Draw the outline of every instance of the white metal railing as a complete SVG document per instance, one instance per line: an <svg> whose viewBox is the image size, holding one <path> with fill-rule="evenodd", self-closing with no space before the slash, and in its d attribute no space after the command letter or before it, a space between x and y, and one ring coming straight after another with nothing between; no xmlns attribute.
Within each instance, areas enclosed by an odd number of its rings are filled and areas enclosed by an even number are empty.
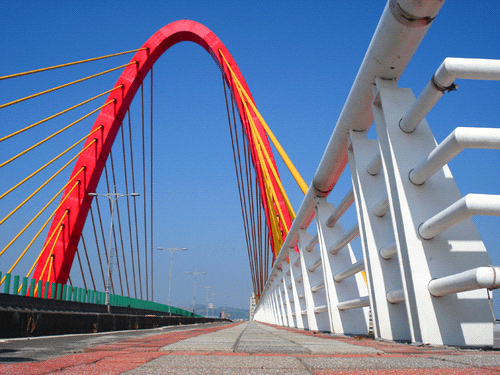
<svg viewBox="0 0 500 375"><path fill-rule="evenodd" d="M410 89L398 88L397 82L442 5L441 1L388 0L374 35L312 182L280 251L255 311L255 320L305 329L350 334L368 334L368 306L372 312L374 336L382 339L454 345L493 345L493 330L488 294L483 290L500 287L500 268L491 266L489 256L470 218L474 215L500 215L500 196L481 194L461 195L446 164L465 148L500 149L500 129L457 128L438 146L424 118L445 91L456 89L455 78L500 80L500 61L492 60L447 58L417 100ZM353 186L336 207L326 200L348 163ZM354 202L358 223L345 232L340 219ZM359 235L364 259L356 260L350 244ZM368 139L366 133L374 120L377 139ZM449 324L451 314L457 321Z"/></svg>

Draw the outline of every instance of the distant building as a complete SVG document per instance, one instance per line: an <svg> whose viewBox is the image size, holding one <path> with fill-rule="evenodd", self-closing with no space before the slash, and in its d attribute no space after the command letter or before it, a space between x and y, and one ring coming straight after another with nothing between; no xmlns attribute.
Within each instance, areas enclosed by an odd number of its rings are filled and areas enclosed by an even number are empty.
<svg viewBox="0 0 500 375"><path fill-rule="evenodd" d="M250 298L250 305L249 320L252 321L253 319L254 314L256 306L256 302L255 293L252 293L252 294Z"/></svg>

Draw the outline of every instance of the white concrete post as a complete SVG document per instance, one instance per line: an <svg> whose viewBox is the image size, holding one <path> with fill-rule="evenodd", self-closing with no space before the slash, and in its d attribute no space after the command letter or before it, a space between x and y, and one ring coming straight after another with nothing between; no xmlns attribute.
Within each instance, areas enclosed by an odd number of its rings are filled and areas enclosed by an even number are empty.
<svg viewBox="0 0 500 375"><path fill-rule="evenodd" d="M380 248L390 248L395 241L390 211L380 215L388 209L378 210L380 203L386 201L387 193L383 169L374 175L373 169L368 168L376 156L380 155L378 141L366 139L366 132L356 132L350 131L349 162L354 189L356 206L365 265L365 269L370 297L374 333L374 337L389 340L411 340L406 310L404 302L398 303L389 303L387 296L388 292L395 289L402 289L401 275L397 255L385 260L380 254Z"/></svg>
<svg viewBox="0 0 500 375"><path fill-rule="evenodd" d="M314 310L316 306L324 305L327 301L325 299L317 301L311 290L311 286L320 283L323 275L316 271L316 273L308 271L308 267L318 260L319 256L311 253L305 249L313 237L305 230L300 229L299 232L299 251L301 271L302 277L303 291L299 298L303 297L305 301L306 311L309 330L314 331L327 331L329 327L328 315L325 319L325 314L319 314L323 316L316 316Z"/></svg>
<svg viewBox="0 0 500 375"><path fill-rule="evenodd" d="M315 207L320 253L322 261L322 266L330 325L330 331L343 334L368 334L368 308L358 308L347 311L341 311L336 307L339 303L364 296L368 294L366 285L360 273L347 278L339 282L334 281L333 275L345 269L357 261L349 244L340 248L334 255L329 249L346 235L339 220L332 228L326 225L328 219L334 211L334 205L326 202L326 198L321 198L317 197Z"/></svg>
<svg viewBox="0 0 500 375"><path fill-rule="evenodd" d="M292 287L292 291L291 302L293 299L292 307L293 305L293 313L295 316L296 328L303 329L307 327L307 320L304 321L302 311L305 307L304 299L299 299L299 293L303 293L303 283L298 283L296 279L301 275L300 268L300 260L298 252L296 252L294 248L290 248L289 251L290 278L290 282ZM294 265L299 261L298 266Z"/></svg>
<svg viewBox="0 0 500 375"><path fill-rule="evenodd" d="M466 220L429 240L422 239L418 233L418 226L425 221L462 198L447 165L421 185L413 185L408 176L410 171L432 152L437 144L425 120L411 133L403 132L398 125L416 99L410 89L398 88L396 82L377 78L376 83L378 91L377 98L379 110L375 118L377 134L381 149L385 177L391 203L391 211L397 247L410 330L413 341L439 345L487 346L493 344L493 322L486 291L481 289L438 297L432 296L428 289L428 284L432 279L445 277L479 267L490 266L490 259L471 219Z"/></svg>

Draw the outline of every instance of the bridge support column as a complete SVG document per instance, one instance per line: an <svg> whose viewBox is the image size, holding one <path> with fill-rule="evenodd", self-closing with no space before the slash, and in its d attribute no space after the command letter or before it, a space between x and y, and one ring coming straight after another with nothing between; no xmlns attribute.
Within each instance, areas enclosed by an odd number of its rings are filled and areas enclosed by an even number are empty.
<svg viewBox="0 0 500 375"><path fill-rule="evenodd" d="M383 258L380 253L380 249L395 247L395 243L391 213L384 210L377 210L388 197L383 169L374 175L368 172L368 167L371 162L380 152L378 142L366 138L366 132L358 132L350 131L349 163L354 190L355 200L360 231L360 235L364 258L364 262L371 305L374 336L380 339L410 341L411 337L405 305L404 301L397 303L389 303L387 296L389 292L403 288L397 255L390 257Z"/></svg>
<svg viewBox="0 0 500 375"><path fill-rule="evenodd" d="M448 167L444 167L421 185L414 185L409 179L409 174L437 145L425 118L411 134L400 130L399 123L416 99L410 89L398 88L396 81L375 78L377 91L373 103L373 111L382 157L385 178L389 193L390 209L396 241L397 253L402 279L403 291L412 341L440 345L484 346L493 344L493 321L486 289L480 289L437 297L432 296L427 288L432 279L449 276L475 268L490 265L490 259L472 220L468 219L430 239L422 239L418 233L419 226L428 219L462 198Z"/></svg>

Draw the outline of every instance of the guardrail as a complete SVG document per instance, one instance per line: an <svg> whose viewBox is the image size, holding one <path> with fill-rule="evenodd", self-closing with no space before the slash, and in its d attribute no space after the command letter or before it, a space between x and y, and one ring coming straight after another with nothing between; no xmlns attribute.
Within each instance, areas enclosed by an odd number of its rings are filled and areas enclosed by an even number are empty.
<svg viewBox="0 0 500 375"><path fill-rule="evenodd" d="M275 263L255 310L254 320L304 329L359 335L369 333L369 309L372 315L374 337L438 345L493 346L493 321L488 289L499 288L500 267L494 267L471 219L473 215L500 215L500 196L472 194L462 197L446 164L464 148L500 148L499 130L457 128L441 145L437 144L424 117L445 92L457 88L453 81L458 78L500 80L500 61L479 59L446 59L418 98L409 89L397 87L397 82L443 3L436 1L418 2L389 0L314 177ZM353 186L337 208L326 200L348 164ZM359 222L346 233L339 219L354 201ZM349 243L359 235L364 259L356 261ZM366 133L375 121L377 139L368 139Z"/></svg>
<svg viewBox="0 0 500 375"><path fill-rule="evenodd" d="M102 292L89 289L47 282L43 283L41 280L31 279L7 273L5 279L1 292L7 294L64 301L70 301L89 304L105 305L105 292ZM109 303L110 306L123 307L161 312L168 314L169 311L173 315L179 315L189 317L201 317L201 316L188 311L171 306L169 310L170 306L151 301L136 299L124 296L110 294ZM0 271L0 279L3 277Z"/></svg>

